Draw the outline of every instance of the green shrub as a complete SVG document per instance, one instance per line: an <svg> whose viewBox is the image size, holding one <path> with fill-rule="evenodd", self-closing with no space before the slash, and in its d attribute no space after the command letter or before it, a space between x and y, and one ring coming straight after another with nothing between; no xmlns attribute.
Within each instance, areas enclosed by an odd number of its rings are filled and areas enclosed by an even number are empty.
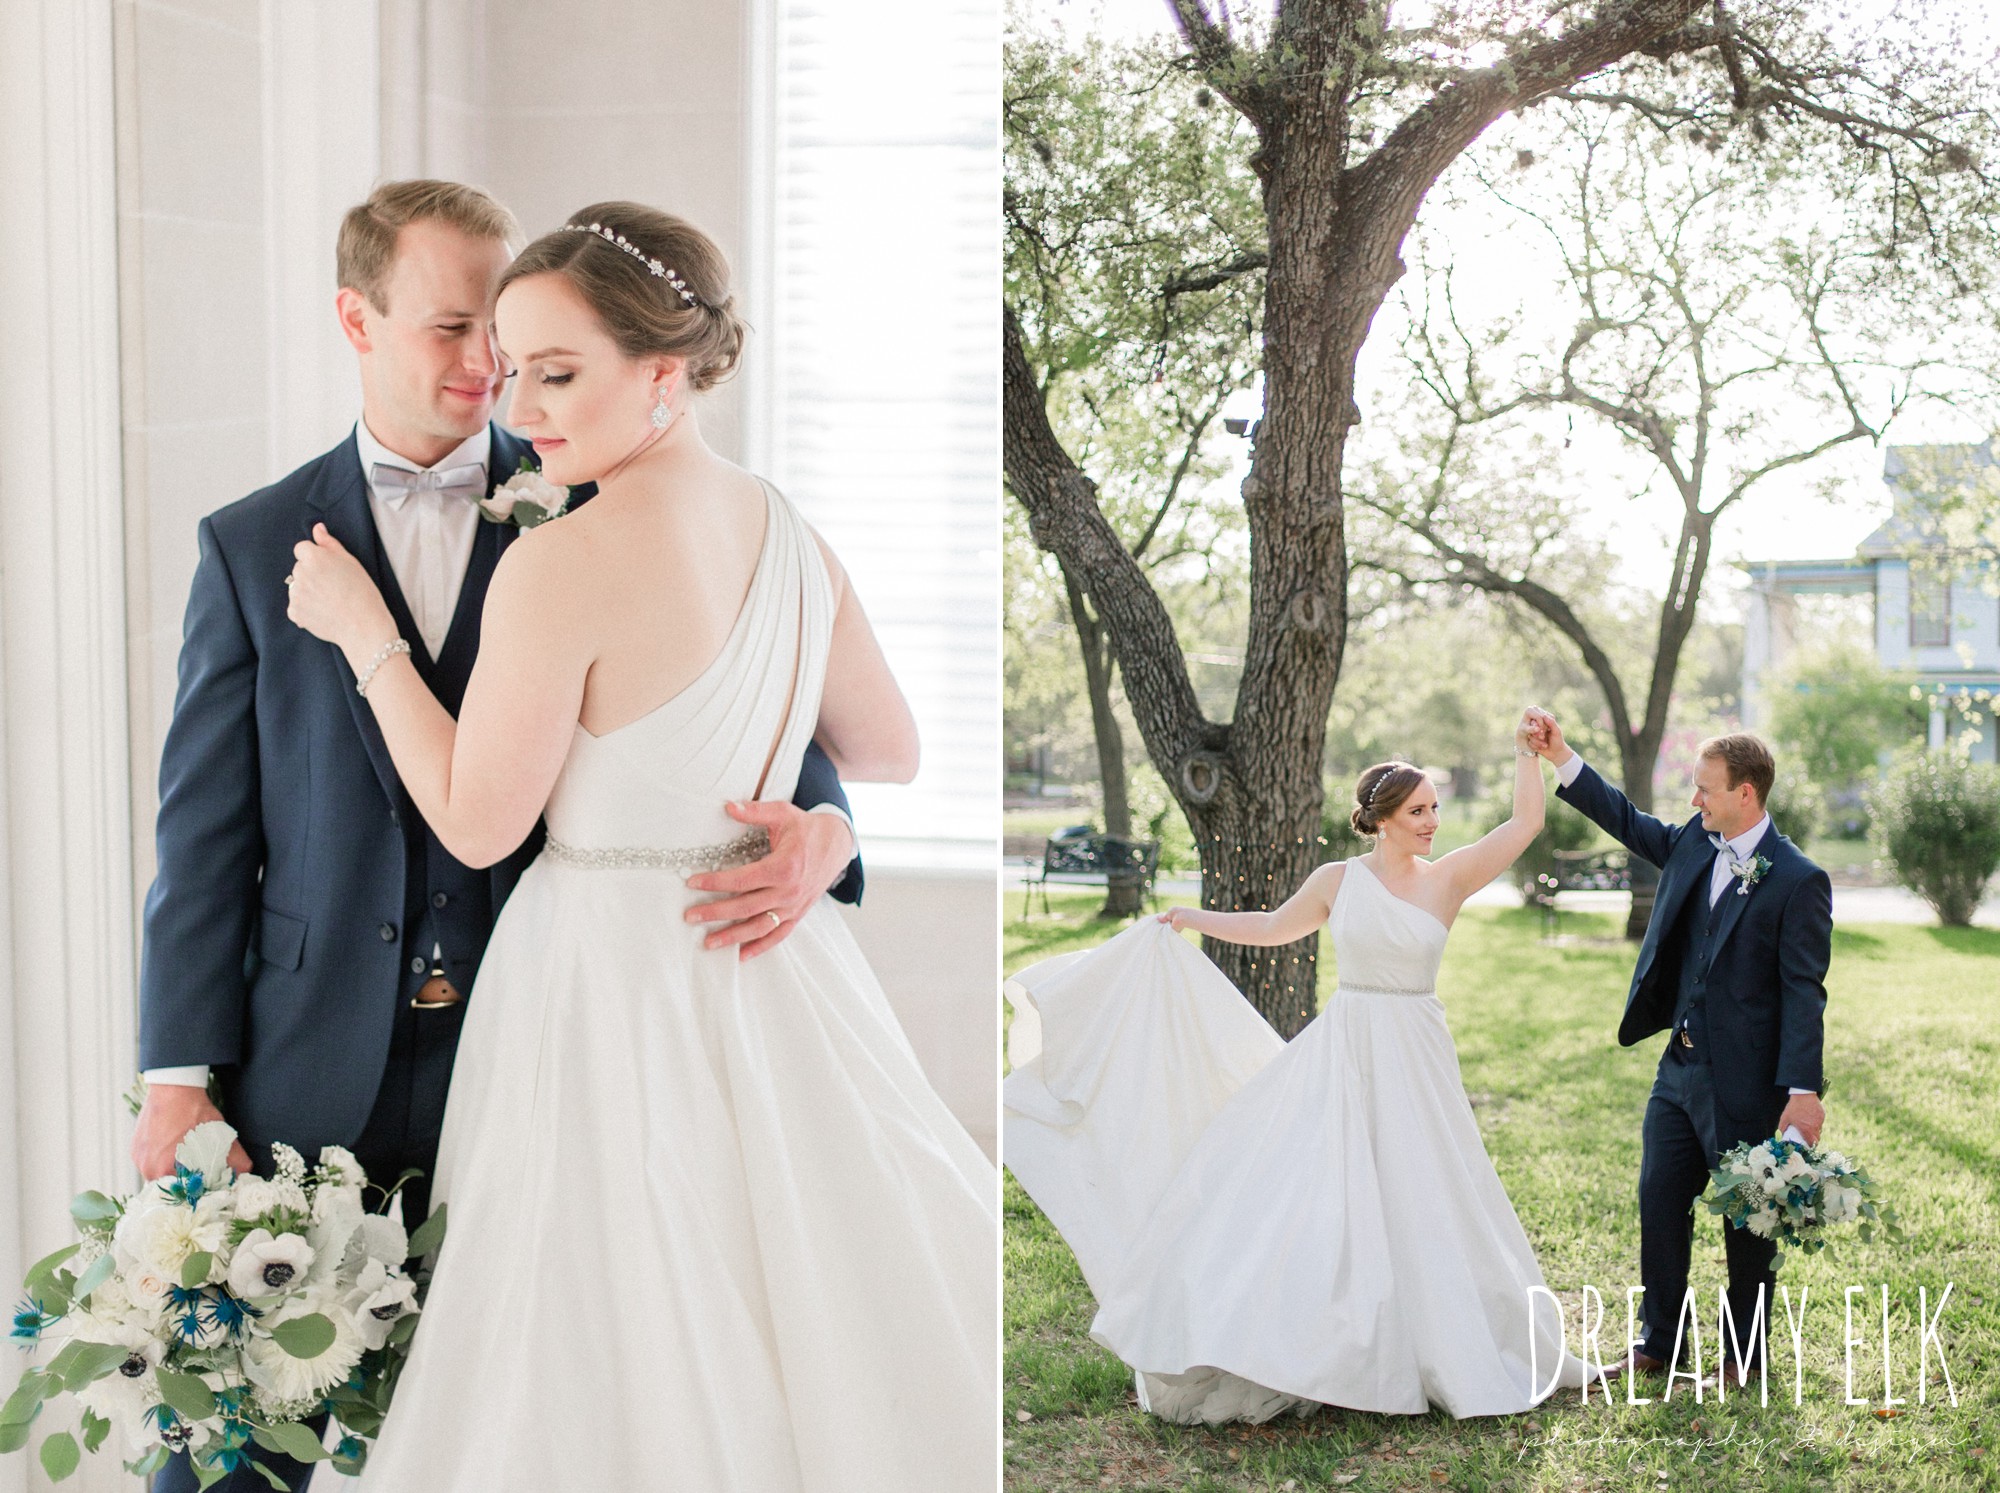
<svg viewBox="0 0 2000 1493"><path fill-rule="evenodd" d="M1824 832L1828 810L1827 795L1821 786L1789 759L1780 758L1775 779L1766 807L1777 829L1803 851Z"/></svg>
<svg viewBox="0 0 2000 1493"><path fill-rule="evenodd" d="M1540 885L1537 877L1555 874L1555 851L1587 851L1604 840L1595 824L1575 809L1555 798L1551 792L1547 801L1544 827L1509 869L1525 906L1532 906ZM1511 817L1512 803L1510 798L1495 799L1484 817L1482 832L1489 832Z"/></svg>
<svg viewBox="0 0 2000 1493"><path fill-rule="evenodd" d="M1926 901L1946 926L1968 926L1995 869L2000 867L2000 767L1970 762L1960 750L1929 751L1906 751L1868 796L1876 843L1899 881Z"/></svg>

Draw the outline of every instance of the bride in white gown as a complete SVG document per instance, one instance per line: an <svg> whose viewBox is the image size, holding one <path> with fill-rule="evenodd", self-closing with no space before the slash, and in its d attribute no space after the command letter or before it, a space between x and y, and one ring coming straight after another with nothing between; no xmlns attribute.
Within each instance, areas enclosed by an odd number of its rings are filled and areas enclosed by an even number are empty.
<svg viewBox="0 0 2000 1493"><path fill-rule="evenodd" d="M1070 1245L1099 1304L1090 1335L1133 1367L1141 1407L1173 1422L1259 1421L1328 1404L1384 1413L1421 1413L1434 1403L1458 1417L1526 1411L1554 1385L1576 1388L1595 1375L1563 1348L1552 1302L1528 1295L1544 1278L1473 1123L1435 981L1450 925L1463 901L1518 857L1543 823L1540 765L1518 737L1514 817L1478 842L1426 864L1437 825L1437 795L1420 770L1401 762L1370 767L1357 786L1356 828L1380 836L1373 854L1322 866L1276 911L1227 914L1181 909L1139 923L1095 949L1034 964L1011 980L1010 1073L1004 1085L1004 1161ZM1233 941L1275 947L1305 936L1327 922L1340 978L1324 1009L1288 1045L1178 928Z"/></svg>
<svg viewBox="0 0 2000 1493"><path fill-rule="evenodd" d="M701 1493L991 1493L995 1480L997 1186L993 1169L930 1086L846 925L822 896L785 940L754 957L704 947L687 875L743 857L744 828L724 802L788 799L814 733L846 777L908 777L915 731L862 612L830 556L785 496L708 452L686 403L736 356L720 257L688 224L631 204L600 204L580 222L615 224L625 243L579 228L531 244L502 283L498 341L518 372L510 420L534 440L553 481L600 483L588 505L513 542L490 585L478 665L456 724L393 655L367 693L404 780L445 845L475 865L519 843L545 808L549 840L503 908L470 999L446 1114L435 1193L450 1221L410 1361L362 1481L369 1493L680 1489ZM301 546L293 616L365 668L386 636L368 576L326 540Z"/></svg>

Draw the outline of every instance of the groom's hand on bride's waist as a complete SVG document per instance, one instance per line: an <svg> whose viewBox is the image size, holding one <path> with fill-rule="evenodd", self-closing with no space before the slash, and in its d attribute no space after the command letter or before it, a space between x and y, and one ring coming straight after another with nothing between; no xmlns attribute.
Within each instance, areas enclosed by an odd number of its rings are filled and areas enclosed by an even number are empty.
<svg viewBox="0 0 2000 1493"><path fill-rule="evenodd" d="M135 1166L146 1181L172 1176L175 1171L175 1150L188 1132L200 1124L224 1118L209 1099L206 1087L151 1083L137 1119L131 1153ZM239 1141L232 1146L228 1164L240 1174L249 1174L253 1169L246 1150Z"/></svg>
<svg viewBox="0 0 2000 1493"><path fill-rule="evenodd" d="M816 901L840 880L856 851L850 823L839 814L807 812L788 802L754 801L727 805L728 812L743 823L763 827L771 840L767 855L744 865L690 876L687 883L693 890L723 894L715 900L697 904L687 911L688 922L719 924L703 940L709 950L739 946L739 958L748 959L781 944Z"/></svg>

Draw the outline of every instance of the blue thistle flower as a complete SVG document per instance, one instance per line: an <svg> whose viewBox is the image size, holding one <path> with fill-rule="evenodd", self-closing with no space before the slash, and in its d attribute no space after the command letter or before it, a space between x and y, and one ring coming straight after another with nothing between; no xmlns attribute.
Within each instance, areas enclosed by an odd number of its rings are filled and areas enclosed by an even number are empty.
<svg viewBox="0 0 2000 1493"><path fill-rule="evenodd" d="M24 1297L14 1312L10 1337L20 1343L24 1350L32 1350L39 1342L44 1331L60 1319L47 1312L36 1297Z"/></svg>
<svg viewBox="0 0 2000 1493"><path fill-rule="evenodd" d="M191 1206L198 1202L206 1190L206 1182L202 1173L189 1170L184 1164L177 1162L174 1178L170 1181L164 1180L160 1184L165 1195Z"/></svg>
<svg viewBox="0 0 2000 1493"><path fill-rule="evenodd" d="M209 1304L208 1313L213 1322L233 1336L242 1336L247 1332L250 1319L262 1316L259 1311L226 1290L217 1290Z"/></svg>

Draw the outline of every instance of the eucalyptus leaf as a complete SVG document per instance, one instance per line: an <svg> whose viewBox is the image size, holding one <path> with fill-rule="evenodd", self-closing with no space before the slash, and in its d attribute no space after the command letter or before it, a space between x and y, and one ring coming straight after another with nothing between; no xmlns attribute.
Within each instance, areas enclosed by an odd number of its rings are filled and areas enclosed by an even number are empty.
<svg viewBox="0 0 2000 1493"><path fill-rule="evenodd" d="M149 1476L165 1467L170 1459L170 1454L164 1446L156 1446L141 1458L124 1464L127 1471L141 1477Z"/></svg>
<svg viewBox="0 0 2000 1493"><path fill-rule="evenodd" d="M427 1256L434 1252L446 1236L448 1205L441 1202L410 1236L408 1246L411 1257Z"/></svg>
<svg viewBox="0 0 2000 1493"><path fill-rule="evenodd" d="M216 1406L214 1395L203 1381L194 1375L161 1367L156 1372L156 1380L163 1401L178 1414L191 1422L204 1420L215 1414Z"/></svg>
<svg viewBox="0 0 2000 1493"><path fill-rule="evenodd" d="M184 1288L193 1289L205 1283L213 1266L213 1254L203 1251L197 1251L189 1256L181 1269L181 1284Z"/></svg>
<svg viewBox="0 0 2000 1493"><path fill-rule="evenodd" d="M330 1459L330 1454L310 1428L302 1423L293 1422L252 1427L252 1438L267 1450L280 1453L300 1462L312 1462Z"/></svg>
<svg viewBox="0 0 2000 1493"><path fill-rule="evenodd" d="M276 1472L265 1464L252 1459L249 1464L270 1486L284 1493L290 1493L290 1485Z"/></svg>
<svg viewBox="0 0 2000 1493"><path fill-rule="evenodd" d="M72 1434L65 1431L53 1434L43 1442L40 1452L40 1459L43 1469L52 1482L60 1482L74 1474L81 1460L81 1450Z"/></svg>
<svg viewBox="0 0 2000 1493"><path fill-rule="evenodd" d="M84 1449L93 1454L100 1449L112 1429L112 1423L107 1419L86 1408L82 1411L81 1423L84 1434L83 1441Z"/></svg>
<svg viewBox="0 0 2000 1493"><path fill-rule="evenodd" d="M74 1243L45 1257L29 1268L24 1280L25 1287L31 1295L39 1284L53 1283L56 1270L80 1250L82 1244Z"/></svg>
<svg viewBox="0 0 2000 1493"><path fill-rule="evenodd" d="M64 1388L74 1392L112 1373L130 1357L131 1351L122 1345L74 1342L68 1346L81 1350L74 1361L62 1372Z"/></svg>
<svg viewBox="0 0 2000 1493"><path fill-rule="evenodd" d="M409 1314L397 1321L389 1334L387 1341L389 1345L399 1346L408 1342L415 1334L420 1318L415 1314Z"/></svg>
<svg viewBox="0 0 2000 1493"><path fill-rule="evenodd" d="M33 1420L38 1413L42 1402L61 1392L61 1381L43 1370L30 1370L22 1378L13 1392L0 1407L0 1425L24 1425Z"/></svg>
<svg viewBox="0 0 2000 1493"><path fill-rule="evenodd" d="M300 1359L311 1359L319 1356L332 1346L337 1336L333 1323L322 1314L315 1313L283 1321L272 1328L272 1337L290 1356Z"/></svg>
<svg viewBox="0 0 2000 1493"><path fill-rule="evenodd" d="M80 1224L86 1225L110 1221L118 1218L122 1210L119 1203L102 1193L95 1191L86 1191L73 1200L70 1210L73 1218Z"/></svg>
<svg viewBox="0 0 2000 1493"><path fill-rule="evenodd" d="M205 1463L195 1458L190 1458L198 1489L205 1490L215 1485L228 1475L228 1469L216 1464Z"/></svg>
<svg viewBox="0 0 2000 1493"><path fill-rule="evenodd" d="M73 1298L78 1302L83 1302L115 1272L116 1258L108 1251L91 1264L77 1282Z"/></svg>
<svg viewBox="0 0 2000 1493"><path fill-rule="evenodd" d="M31 1434L31 1423L0 1423L0 1455L20 1450L26 1446Z"/></svg>

